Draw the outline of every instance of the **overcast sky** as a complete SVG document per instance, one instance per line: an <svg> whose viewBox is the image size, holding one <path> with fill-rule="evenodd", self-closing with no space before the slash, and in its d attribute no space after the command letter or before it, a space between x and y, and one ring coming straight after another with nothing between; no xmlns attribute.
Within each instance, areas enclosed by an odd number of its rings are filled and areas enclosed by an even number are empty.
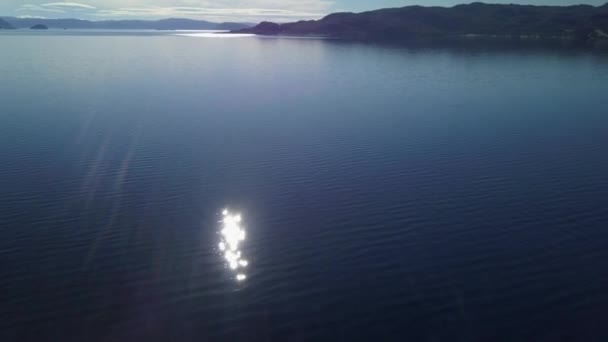
<svg viewBox="0 0 608 342"><path fill-rule="evenodd" d="M55 2L47 0L0 0L0 16L42 17L51 18L64 18L71 17L97 20L130 18L135 19L153 19L173 17L203 19L214 21L239 21L256 22L264 20L277 21L292 21L302 19L317 19L329 13L339 11L359 11L387 7L396 7L416 4L427 5L451 6L456 4L471 1L445 0L78 0L62 2ZM487 2L522 3L542 5L568 5L582 3L576 0L493 0ZM601 5L608 0L588 0L584 3L595 5Z"/></svg>

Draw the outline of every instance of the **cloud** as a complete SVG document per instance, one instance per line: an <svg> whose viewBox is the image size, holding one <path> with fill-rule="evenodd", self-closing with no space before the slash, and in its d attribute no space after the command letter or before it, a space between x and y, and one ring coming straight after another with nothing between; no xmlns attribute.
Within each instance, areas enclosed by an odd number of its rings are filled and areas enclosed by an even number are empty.
<svg viewBox="0 0 608 342"><path fill-rule="evenodd" d="M335 0L102 0L85 0L86 4L75 2L52 2L40 4L25 4L18 8L17 12L39 12L60 13L71 16L104 19L155 19L175 17L210 20L211 21L240 21L255 22L267 20L280 22L320 18L330 12ZM41 0L30 0L36 2Z"/></svg>
<svg viewBox="0 0 608 342"><path fill-rule="evenodd" d="M84 4L69 2L58 2L56 3L49 3L40 5L44 7L55 8L78 9L96 9L96 7Z"/></svg>
<svg viewBox="0 0 608 342"><path fill-rule="evenodd" d="M292 19L321 17L325 13L317 12L304 12L285 9L251 8L204 8L182 7L143 7L139 8L122 8L103 10L98 11L95 15L102 17L183 17L191 17L228 20L229 19L237 19L242 20L244 19L255 20L267 18Z"/></svg>
<svg viewBox="0 0 608 342"><path fill-rule="evenodd" d="M48 8L37 5L27 4L23 5L22 5L15 11L19 12L39 12L58 13L66 13L63 10L54 8Z"/></svg>
<svg viewBox="0 0 608 342"><path fill-rule="evenodd" d="M246 21L255 22L263 20L282 21L290 21L304 19L320 18L330 12L333 2L328 0L218 0L210 1L182 0L177 2L178 6L118 6L99 10L95 15L101 17L127 17L152 18L185 17L218 21Z"/></svg>
<svg viewBox="0 0 608 342"><path fill-rule="evenodd" d="M22 19L45 19L47 18L43 16L27 15L20 15L16 17Z"/></svg>

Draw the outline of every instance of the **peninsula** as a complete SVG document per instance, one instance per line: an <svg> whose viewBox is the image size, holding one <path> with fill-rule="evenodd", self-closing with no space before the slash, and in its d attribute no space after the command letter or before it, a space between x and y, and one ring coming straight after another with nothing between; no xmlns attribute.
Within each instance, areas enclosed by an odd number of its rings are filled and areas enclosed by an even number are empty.
<svg viewBox="0 0 608 342"><path fill-rule="evenodd" d="M263 22L255 27L232 31L240 33L252 33L262 35L304 35L366 40L386 40L391 41L435 37L466 37L481 36L538 39L567 39L580 41L605 40L608 36L608 4L601 6L580 5L574 6L541 6L506 4L488 4L476 2L452 7L434 7L412 6L382 9L360 13L333 13L319 20L302 21L280 24L268 22Z"/></svg>

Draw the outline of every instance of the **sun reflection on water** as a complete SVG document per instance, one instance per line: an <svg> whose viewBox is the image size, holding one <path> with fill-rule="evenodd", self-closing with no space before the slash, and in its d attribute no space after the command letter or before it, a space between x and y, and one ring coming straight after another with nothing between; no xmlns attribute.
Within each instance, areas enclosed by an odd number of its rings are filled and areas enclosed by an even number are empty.
<svg viewBox="0 0 608 342"><path fill-rule="evenodd" d="M240 246L246 238L246 232L242 224L242 219L241 215L232 213L226 208L222 213L222 220L219 222L222 224L220 232L221 238L218 247L224 258L229 269L234 272L236 281L241 282L247 280L247 275L245 274L245 270L249 264L248 260L244 259Z"/></svg>

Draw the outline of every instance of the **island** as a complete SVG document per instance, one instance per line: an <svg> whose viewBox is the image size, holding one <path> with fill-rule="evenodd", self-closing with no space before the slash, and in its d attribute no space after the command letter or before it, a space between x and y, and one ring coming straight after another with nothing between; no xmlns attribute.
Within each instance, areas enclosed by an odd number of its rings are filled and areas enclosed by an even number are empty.
<svg viewBox="0 0 608 342"><path fill-rule="evenodd" d="M378 41L393 41L445 37L480 37L530 39L564 39L582 41L606 40L608 36L608 3L602 6L581 5L571 6L542 6L507 4L488 4L478 2L450 7L434 7L414 6L382 9L360 13L333 13L319 20L302 21L280 24L265 21L254 27L231 32L237 33L251 33L261 35L315 36Z"/></svg>
<svg viewBox="0 0 608 342"><path fill-rule="evenodd" d="M1 18L0 19L0 29L14 29L14 27L10 24Z"/></svg>
<svg viewBox="0 0 608 342"><path fill-rule="evenodd" d="M48 27L46 25L38 24L36 25L34 25L30 27L30 29L35 30L48 30Z"/></svg>

